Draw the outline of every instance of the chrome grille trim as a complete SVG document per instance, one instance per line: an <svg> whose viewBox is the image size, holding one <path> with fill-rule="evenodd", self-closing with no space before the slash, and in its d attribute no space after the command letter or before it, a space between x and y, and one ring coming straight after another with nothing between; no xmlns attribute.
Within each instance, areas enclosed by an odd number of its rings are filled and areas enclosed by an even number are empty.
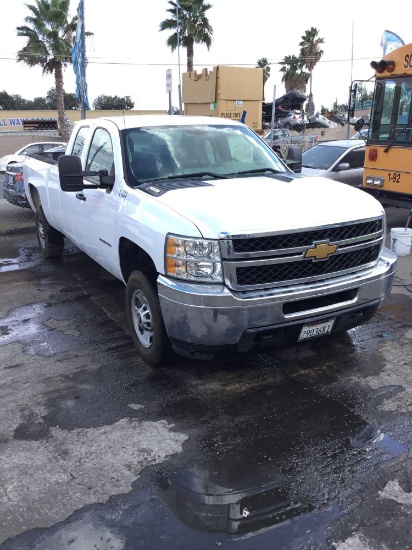
<svg viewBox="0 0 412 550"><path fill-rule="evenodd" d="M245 252L241 254L234 252L233 241L226 239L221 243L224 281L228 288L238 291L245 291L279 287L313 282L320 278L327 279L367 269L376 265L383 242L384 231L383 226L383 216L369 221L361 227L367 229L371 227L368 222L380 222L381 231L360 235L353 237L353 226L364 222L358 222L350 224L337 224L316 229L317 234L327 234L330 228L339 228L350 237L342 240L323 239L312 241L307 245L290 248L252 252ZM308 250L321 243L336 244L337 248L336 252L328 258L316 260L304 257ZM313 235L313 228L309 230L263 235L270 238L285 235L291 235L294 242L303 234L309 232ZM245 234L238 237L245 240ZM317 265L311 267L308 263ZM275 267L279 265L279 272ZM256 235L250 236L253 240ZM336 271L330 271L336 267Z"/></svg>
<svg viewBox="0 0 412 550"><path fill-rule="evenodd" d="M258 233L250 235L242 234L222 234L220 237L221 254L223 259L230 259L253 258L284 255L291 253L298 253L311 246L315 242L348 243L373 240L383 235L383 216L366 220L360 220L355 223L344 223L322 226L322 228L316 227L306 228L303 230L293 230L269 233ZM297 247L267 248L250 252L236 252L236 242L244 240L249 241L253 241L259 239L266 240L298 236L302 242L307 234L324 232L324 236L316 237ZM380 230L366 233L358 236L341 239L331 239L329 236L331 232L348 228L348 232L354 227L376 222L380 222Z"/></svg>

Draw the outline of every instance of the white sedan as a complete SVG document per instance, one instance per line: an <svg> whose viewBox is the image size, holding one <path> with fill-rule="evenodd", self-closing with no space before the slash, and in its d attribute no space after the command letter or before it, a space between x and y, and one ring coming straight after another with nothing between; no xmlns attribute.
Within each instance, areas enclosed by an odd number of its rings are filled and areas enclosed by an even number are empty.
<svg viewBox="0 0 412 550"><path fill-rule="evenodd" d="M53 141L51 142L39 142L31 143L23 147L16 152L5 156L0 159L0 173L5 172L7 164L19 162L23 162L26 155L41 154L46 151L52 148L59 146L66 146L67 144L63 142L57 142Z"/></svg>

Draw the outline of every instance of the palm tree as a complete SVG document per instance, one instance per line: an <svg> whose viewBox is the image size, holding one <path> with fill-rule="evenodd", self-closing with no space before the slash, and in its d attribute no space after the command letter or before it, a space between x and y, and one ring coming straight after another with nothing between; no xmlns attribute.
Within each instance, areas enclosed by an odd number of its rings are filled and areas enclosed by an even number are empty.
<svg viewBox="0 0 412 550"><path fill-rule="evenodd" d="M69 137L69 132L66 122L64 102L64 93L63 70L68 64L72 62L71 55L73 33L76 28L77 16L70 20L68 15L70 0L34 0L34 4L25 4L31 13L25 19L26 25L17 27L17 36L26 37L28 42L17 54L17 61L26 63L29 67L36 66L42 66L43 74L48 73L54 74L55 80L57 107L60 124L60 134L63 140L67 141Z"/></svg>
<svg viewBox="0 0 412 550"><path fill-rule="evenodd" d="M310 90L307 106L307 111L309 115L313 115L315 110L314 106L312 90L312 73L315 66L322 56L324 52L320 49L319 45L324 43L324 39L319 37L319 30L313 27L308 30L306 30L299 45L301 47L300 54L303 65L308 69L310 77L309 76Z"/></svg>
<svg viewBox="0 0 412 550"><path fill-rule="evenodd" d="M166 42L173 52L178 47L177 24L177 19L179 19L179 37L180 45L187 49L187 72L193 72L194 44L202 44L206 45L209 51L212 41L213 30L206 15L206 11L210 9L212 5L207 3L203 0L178 0L180 1L167 0L171 7L166 10L171 16L160 23L160 31L168 30L173 31Z"/></svg>
<svg viewBox="0 0 412 550"><path fill-rule="evenodd" d="M263 57L257 61L257 68L262 68L263 70L263 101L265 101L264 92L264 88L266 83L270 76L270 73L271 69L268 62L267 58Z"/></svg>
<svg viewBox="0 0 412 550"><path fill-rule="evenodd" d="M295 90L306 91L306 85L309 79L310 75L303 70L303 65L300 58L299 58L294 55L286 56L280 63L282 66L280 70L283 74L281 81L285 84L286 93Z"/></svg>

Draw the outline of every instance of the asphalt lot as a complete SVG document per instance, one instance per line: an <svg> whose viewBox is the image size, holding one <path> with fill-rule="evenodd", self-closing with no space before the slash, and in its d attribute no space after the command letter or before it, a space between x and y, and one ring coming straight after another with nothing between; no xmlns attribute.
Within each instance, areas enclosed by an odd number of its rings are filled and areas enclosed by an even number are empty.
<svg viewBox="0 0 412 550"><path fill-rule="evenodd" d="M138 359L126 326L123 285L68 242L62 261L46 261L39 255L30 220L20 233L0 235L0 550L176 549L240 548L254 550L371 550L412 548L412 376L410 368L412 361L412 256L399 257L398 277L388 302L368 324L343 334L223 362L196 362L179 359L176 364L153 370ZM388 208L388 228L405 226L408 211Z"/></svg>

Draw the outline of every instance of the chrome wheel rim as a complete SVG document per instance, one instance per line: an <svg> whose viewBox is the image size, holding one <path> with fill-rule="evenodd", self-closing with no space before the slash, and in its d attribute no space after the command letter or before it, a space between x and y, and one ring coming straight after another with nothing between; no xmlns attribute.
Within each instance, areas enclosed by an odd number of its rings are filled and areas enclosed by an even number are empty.
<svg viewBox="0 0 412 550"><path fill-rule="evenodd" d="M140 343L146 348L150 348L153 343L153 337L154 335L152 325L152 314L150 306L146 297L141 290L135 290L131 299L131 306L134 329Z"/></svg>

